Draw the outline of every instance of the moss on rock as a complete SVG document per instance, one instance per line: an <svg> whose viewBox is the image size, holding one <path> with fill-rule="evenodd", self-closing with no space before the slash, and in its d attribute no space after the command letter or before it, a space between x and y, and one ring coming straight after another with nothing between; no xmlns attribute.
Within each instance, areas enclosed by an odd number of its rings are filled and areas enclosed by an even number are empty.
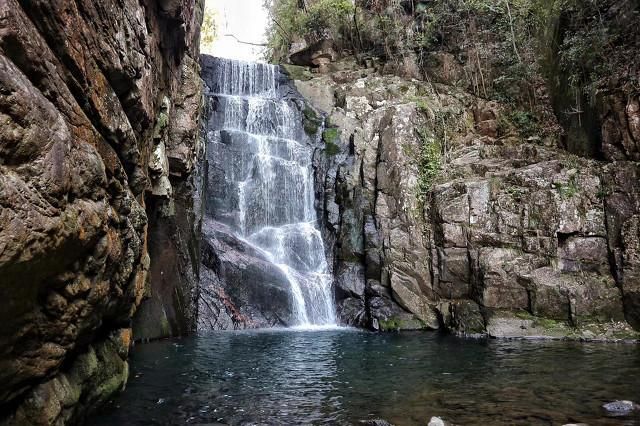
<svg viewBox="0 0 640 426"><path fill-rule="evenodd" d="M292 80L305 81L311 80L314 77L308 67L294 65L288 64L282 64L281 66L285 74Z"/></svg>
<svg viewBox="0 0 640 426"><path fill-rule="evenodd" d="M323 132L323 140L325 144L325 151L327 155L332 156L337 155L340 151L340 146L336 143L339 139L340 134L339 129L335 128L326 128Z"/></svg>
<svg viewBox="0 0 640 426"><path fill-rule="evenodd" d="M318 115L312 108L307 105L303 111L303 126L304 130L309 136L313 136L317 135L319 128L322 123L321 119Z"/></svg>
<svg viewBox="0 0 640 426"><path fill-rule="evenodd" d="M404 319L397 317L391 317L385 320L379 319L379 329L384 332L394 331L409 330L419 330L427 328L425 324L420 320L414 317L410 319Z"/></svg>

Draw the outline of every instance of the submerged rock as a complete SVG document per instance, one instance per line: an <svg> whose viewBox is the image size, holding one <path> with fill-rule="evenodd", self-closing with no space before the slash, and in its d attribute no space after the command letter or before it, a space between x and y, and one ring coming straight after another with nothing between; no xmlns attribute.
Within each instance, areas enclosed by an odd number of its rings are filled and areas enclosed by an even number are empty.
<svg viewBox="0 0 640 426"><path fill-rule="evenodd" d="M361 419L360 424L367 426L392 426L394 425L385 420L381 419L372 419L370 420L362 420Z"/></svg>
<svg viewBox="0 0 640 426"><path fill-rule="evenodd" d="M639 410L640 406L631 401L627 400L618 400L604 404L602 405L603 409L607 411L611 415L619 415L623 416L629 414L635 410Z"/></svg>

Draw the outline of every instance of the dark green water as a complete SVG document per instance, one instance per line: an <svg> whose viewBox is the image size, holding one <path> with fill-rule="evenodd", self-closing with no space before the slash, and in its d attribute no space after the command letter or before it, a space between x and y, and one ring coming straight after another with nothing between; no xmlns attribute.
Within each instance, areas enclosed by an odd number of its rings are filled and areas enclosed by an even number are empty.
<svg viewBox="0 0 640 426"><path fill-rule="evenodd" d="M460 425L507 425L558 424L583 422L592 425L640 425L640 417L607 417L601 407L603 403L619 399L629 399L640 403L640 345L527 341L468 340L434 334L374 334L363 332L334 330L330 331L270 331L217 333L138 346L132 351L130 380L127 390L89 423L99 425L268 424L284 425L305 424L353 424L363 419L382 418L397 425L426 425L431 416L439 416Z"/></svg>

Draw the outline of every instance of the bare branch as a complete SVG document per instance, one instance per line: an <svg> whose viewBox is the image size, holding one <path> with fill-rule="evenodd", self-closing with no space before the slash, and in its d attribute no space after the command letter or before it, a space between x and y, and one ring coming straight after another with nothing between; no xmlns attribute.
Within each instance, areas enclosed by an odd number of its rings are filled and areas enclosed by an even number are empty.
<svg viewBox="0 0 640 426"><path fill-rule="evenodd" d="M237 38L235 35L231 34L224 34L223 37L231 37L235 39L238 43L256 46L265 47L268 45L265 43L256 43L243 41Z"/></svg>

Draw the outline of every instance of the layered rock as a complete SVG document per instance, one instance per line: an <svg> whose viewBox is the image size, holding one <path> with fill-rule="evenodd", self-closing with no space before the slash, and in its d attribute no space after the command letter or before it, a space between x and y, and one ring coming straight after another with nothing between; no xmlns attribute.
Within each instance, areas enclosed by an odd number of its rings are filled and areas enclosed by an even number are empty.
<svg viewBox="0 0 640 426"><path fill-rule="evenodd" d="M156 1L56 2L33 0L7 0L0 3L0 132L3 141L0 154L0 297L6 302L0 314L0 405L0 414L7 424L60 424L77 420L125 383L127 375L127 353L131 337L131 318L147 293L155 291L161 270L156 272L160 238L146 238L155 229L157 205L163 204L163 217L181 209L180 194L192 174L196 154L197 110L201 102L196 57L202 6L199 1ZM180 245L175 253L187 253Z"/></svg>
<svg viewBox="0 0 640 426"><path fill-rule="evenodd" d="M536 138L523 139L505 118L499 104L485 102L448 85L428 85L395 77L381 77L366 70L346 71L295 83L302 94L327 114L327 124L338 129L336 139L325 131L325 149L316 156L318 195L324 197L319 208L325 212L325 221L335 256L336 289L342 322L382 329L445 328L459 333L511 337L532 336L598 338L638 338L629 325L637 326L637 292L634 268L637 212L635 181L636 162L598 163L549 147Z"/></svg>

